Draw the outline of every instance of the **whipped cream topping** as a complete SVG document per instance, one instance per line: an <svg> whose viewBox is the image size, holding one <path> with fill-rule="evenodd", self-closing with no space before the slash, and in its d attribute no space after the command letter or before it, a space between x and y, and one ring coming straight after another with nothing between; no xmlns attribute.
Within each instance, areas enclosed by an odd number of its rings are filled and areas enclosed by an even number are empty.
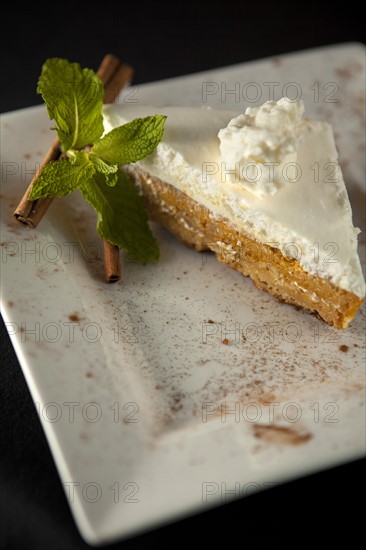
<svg viewBox="0 0 366 550"><path fill-rule="evenodd" d="M275 194L264 194L261 198L245 187L241 181L228 181L225 164L222 160L218 135L223 128L227 128L231 120L238 117L238 113L204 108L174 107L159 108L151 106L124 104L104 105L104 125L106 131L138 117L159 114L168 115L163 137L155 152L137 163L138 167L174 186L212 211L215 216L227 218L234 226L261 242L280 249L284 255L298 259L302 267L308 272L321 277L330 279L333 283L361 297L365 296L365 286L357 250L357 235L360 231L353 227L351 208L340 168L331 125L305 118L301 123L301 134L297 139L296 149L298 172L289 183L280 187Z"/></svg>
<svg viewBox="0 0 366 550"><path fill-rule="evenodd" d="M226 128L219 130L220 147L223 171L229 181L233 183L241 183L244 188L261 198L267 195L274 195L278 190L292 182L296 177L297 147L302 134L304 106L301 100L293 101L286 97L276 101L268 101L258 108L247 108L245 114L241 114L230 121Z"/></svg>

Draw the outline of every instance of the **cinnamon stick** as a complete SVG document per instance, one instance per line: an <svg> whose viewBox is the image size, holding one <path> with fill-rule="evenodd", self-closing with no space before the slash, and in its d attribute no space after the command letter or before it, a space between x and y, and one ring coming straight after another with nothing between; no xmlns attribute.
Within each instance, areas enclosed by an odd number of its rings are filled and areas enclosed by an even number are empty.
<svg viewBox="0 0 366 550"><path fill-rule="evenodd" d="M38 224L47 210L53 199L52 197L49 197L32 201L28 200L34 181L39 177L41 172L45 165L52 161L55 161L59 159L61 155L61 148L59 139L57 138L53 143L43 159L41 164L15 211L14 215L17 220L33 228L35 228Z"/></svg>
<svg viewBox="0 0 366 550"><path fill-rule="evenodd" d="M127 83L132 80L133 70L129 64L125 63L120 63L118 59L109 53L103 60L106 66L104 69L102 61L99 77L103 80L103 72L105 69L106 75L109 68L116 66L112 76L109 80L109 84L105 88L104 104L108 104L113 103ZM121 276L121 265L120 252L119 248L105 239L103 242L104 256L105 275L107 283L113 283L118 281Z"/></svg>
<svg viewBox="0 0 366 550"><path fill-rule="evenodd" d="M43 160L38 171L32 180L14 213L15 218L22 223L34 228L38 225L54 198L46 198L33 201L28 200L32 188L35 181L39 176L44 166L50 162L58 160L62 154L60 141L56 139L50 148ZM132 79L133 73L132 67L127 63L121 63L117 57L111 54L107 54L103 59L97 73L103 82L105 90L104 103L113 103L125 85ZM116 282L120 277L121 267L118 247L104 240L104 248L106 277L108 282Z"/></svg>
<svg viewBox="0 0 366 550"><path fill-rule="evenodd" d="M121 270L120 251L118 246L114 245L108 241L104 240L103 242L104 248L104 256L105 274L107 282L110 283L116 282L120 279L121 275Z"/></svg>
<svg viewBox="0 0 366 550"><path fill-rule="evenodd" d="M126 86L126 84L132 80L133 74L133 70L131 66L127 63L124 62L119 64L105 88L104 104L114 103L122 89Z"/></svg>

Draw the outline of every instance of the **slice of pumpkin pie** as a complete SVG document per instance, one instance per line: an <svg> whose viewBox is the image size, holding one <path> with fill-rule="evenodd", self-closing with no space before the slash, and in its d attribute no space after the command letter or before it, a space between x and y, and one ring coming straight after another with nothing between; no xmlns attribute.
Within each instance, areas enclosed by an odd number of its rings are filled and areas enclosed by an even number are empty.
<svg viewBox="0 0 366 550"><path fill-rule="evenodd" d="M148 106L125 104L107 105L104 109L104 123L107 131L135 118L156 114L167 114L164 136L156 151L130 168L146 202L151 219L159 222L185 243L200 251L209 250L215 252L218 260L250 277L256 286L286 302L315 312L328 323L338 328L346 328L355 315L365 296L365 284L357 251L357 229L353 227L351 207L340 167L331 126L327 123L305 118L303 102L283 98L278 101L268 101L258 108L248 108L244 114L206 108L171 107L159 108Z"/></svg>

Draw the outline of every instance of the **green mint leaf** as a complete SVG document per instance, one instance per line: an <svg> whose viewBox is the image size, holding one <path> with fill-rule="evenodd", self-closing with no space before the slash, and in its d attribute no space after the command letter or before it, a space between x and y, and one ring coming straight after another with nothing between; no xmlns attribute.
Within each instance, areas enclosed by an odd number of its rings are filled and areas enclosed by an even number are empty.
<svg viewBox="0 0 366 550"><path fill-rule="evenodd" d="M94 142L93 153L107 162L121 164L127 164L141 159L153 152L162 138L166 116L158 115L135 119L130 122L112 130L99 140Z"/></svg>
<svg viewBox="0 0 366 550"><path fill-rule="evenodd" d="M79 64L70 62L65 59L57 58L50 58L44 63L38 83L37 92L41 94L46 104L50 119L55 120L58 136L65 152L71 148L82 148L95 142L103 133L103 120L101 112L102 108L104 93L103 85L100 79L91 69L81 68Z"/></svg>
<svg viewBox="0 0 366 550"><path fill-rule="evenodd" d="M83 196L98 214L97 231L101 238L107 240L121 248L127 250L130 257L137 261L145 262L159 259L159 249L156 241L149 227L144 205L133 182L128 178L126 174L119 170L117 184L113 187L107 186L97 173L91 182L84 182L79 189Z"/></svg>
<svg viewBox="0 0 366 550"><path fill-rule="evenodd" d="M89 161L88 156L82 151L76 152L72 161L62 160L55 161L45 165L40 175L34 183L28 200L34 200L46 197L64 196L70 193L80 186L82 182L86 182L92 178L95 172L94 164Z"/></svg>
<svg viewBox="0 0 366 550"><path fill-rule="evenodd" d="M89 158L94 164L96 170L101 174L105 175L105 182L110 186L114 186L118 179L118 164L110 164L104 161L92 153L90 153Z"/></svg>

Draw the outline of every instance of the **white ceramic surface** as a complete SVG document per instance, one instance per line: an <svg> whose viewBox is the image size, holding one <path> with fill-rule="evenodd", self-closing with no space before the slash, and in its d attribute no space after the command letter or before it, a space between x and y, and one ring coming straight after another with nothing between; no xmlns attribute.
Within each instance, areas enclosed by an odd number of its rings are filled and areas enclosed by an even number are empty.
<svg viewBox="0 0 366 550"><path fill-rule="evenodd" d="M162 249L159 263L147 266L124 262L122 282L109 286L104 283L100 244L95 233L95 217L76 194L55 201L37 230L30 230L13 221L12 212L53 137L44 107L35 107L5 114L1 117L2 209L1 234L1 310L45 429L75 520L85 540L95 544L114 540L275 484L363 456L365 448L364 380L365 328L364 308L346 332L333 330L315 317L280 303L254 288L252 282L217 262L212 255L198 254L182 246L164 230L153 226ZM364 47L358 44L345 44L235 66L145 85L125 91L120 100L159 105L210 105L217 108L241 110L274 97L302 95L308 115L332 122L356 223L365 231L364 130ZM365 259L365 232L360 237L360 258Z"/></svg>

